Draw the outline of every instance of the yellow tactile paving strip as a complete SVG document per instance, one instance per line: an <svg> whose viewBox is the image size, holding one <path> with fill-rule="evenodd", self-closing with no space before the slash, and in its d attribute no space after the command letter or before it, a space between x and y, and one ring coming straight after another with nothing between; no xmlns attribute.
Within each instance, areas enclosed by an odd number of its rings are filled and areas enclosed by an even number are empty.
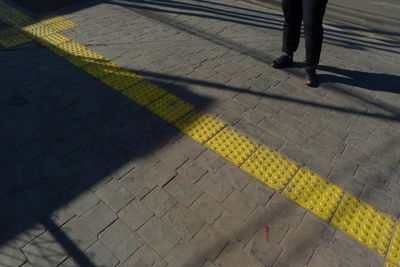
<svg viewBox="0 0 400 267"><path fill-rule="evenodd" d="M7 6L0 0L0 20L8 24L51 50L96 78L102 81L119 92L172 124L180 130L206 146L278 192L283 192L286 196L371 249L378 254L388 259L386 266L395 266L400 263L400 227L398 223L395 231L395 220L391 217L354 197L346 193L340 188L267 147L239 133L211 115L197 110L195 106L170 93L140 76L122 68L115 63L94 51L57 32L57 29L75 24L71 22L66 22L53 17L43 21L36 22L21 12Z"/></svg>
<svg viewBox="0 0 400 267"><path fill-rule="evenodd" d="M33 24L31 19L27 17L23 20L18 23L27 32L31 32L35 36L40 36L42 39L49 35L49 39L48 41L61 43L66 42L68 38L60 34L55 36L55 32L57 32L79 26L74 22L61 16L53 15L53 16L44 18L40 20L41 25L37 23ZM18 30L15 28L8 28L0 30L0 45L5 48L9 48L30 42L33 40L31 37L23 33L23 31ZM45 26L50 24L51 30ZM54 32L51 34L47 34L47 32L52 31ZM8 14L7 12L3 12L4 14Z"/></svg>

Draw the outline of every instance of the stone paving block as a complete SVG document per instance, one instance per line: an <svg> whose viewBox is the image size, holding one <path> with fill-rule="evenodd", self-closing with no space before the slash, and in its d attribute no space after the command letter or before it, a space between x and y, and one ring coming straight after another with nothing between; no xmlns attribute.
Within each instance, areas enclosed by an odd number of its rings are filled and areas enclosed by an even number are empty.
<svg viewBox="0 0 400 267"><path fill-rule="evenodd" d="M285 252L281 258L285 258L285 256L295 259L303 264L307 264L316 248L318 244L320 244L325 247L327 247L330 240L335 233L336 229L322 221L311 213L307 213L302 221L298 227L289 229L289 231L282 241L281 245L285 248Z"/></svg>
<svg viewBox="0 0 400 267"><path fill-rule="evenodd" d="M341 258L343 262L353 262L358 263L353 266L369 266L369 265L373 259L375 254L370 250L356 241L351 238L340 231L336 231L336 232L329 244L328 249L337 255Z"/></svg>
<svg viewBox="0 0 400 267"><path fill-rule="evenodd" d="M103 230L113 222L117 219L117 217L113 211L106 205L103 203L99 203L87 212L81 216L81 218L95 234L97 234Z"/></svg>
<svg viewBox="0 0 400 267"><path fill-rule="evenodd" d="M146 172L149 170L160 161L158 158L151 154L146 154L148 155L141 155L141 157L137 158L134 159L133 166L134 166L136 171Z"/></svg>
<svg viewBox="0 0 400 267"><path fill-rule="evenodd" d="M246 135L255 139L257 139L264 134L264 129L263 129L259 127L254 123L250 121L243 118L242 118L234 125L235 129L236 129L245 135Z"/></svg>
<svg viewBox="0 0 400 267"><path fill-rule="evenodd" d="M121 265L121 266L128 267L145 266L162 267L166 266L167 264L155 251L148 246L144 245L136 251L128 260Z"/></svg>
<svg viewBox="0 0 400 267"><path fill-rule="evenodd" d="M250 180L247 186L243 189L243 193L247 195L247 198L251 199L255 202L262 206L266 206L268 202L275 192L275 191L270 188L259 181L254 179L253 179L251 180Z"/></svg>
<svg viewBox="0 0 400 267"><path fill-rule="evenodd" d="M200 254L195 246L194 246L189 243L182 241L181 241L163 258L167 261L169 266L183 267L190 266L201 266L202 264L205 260L205 256Z"/></svg>
<svg viewBox="0 0 400 267"><path fill-rule="evenodd" d="M305 147L305 149L304 150L312 155L318 155L319 158L324 160L328 162L332 162L332 161L336 156L337 154L333 151L332 151L327 147L315 141L311 140L310 140Z"/></svg>
<svg viewBox="0 0 400 267"><path fill-rule="evenodd" d="M235 166L231 164L225 164L218 172L217 174L229 184L234 188L238 190L242 190L248 183L254 180L254 178L246 173L237 169L237 166Z"/></svg>
<svg viewBox="0 0 400 267"><path fill-rule="evenodd" d="M333 168L333 166L328 162L322 159L321 159L316 155L317 156L313 156L306 164L305 167L311 170L315 173L322 177L328 177L331 172Z"/></svg>
<svg viewBox="0 0 400 267"><path fill-rule="evenodd" d="M265 119L265 116L263 114L256 112L252 110L250 112L250 110L246 112L241 116L244 118L244 119L253 123L256 125L260 123L261 121Z"/></svg>
<svg viewBox="0 0 400 267"><path fill-rule="evenodd" d="M116 212L123 208L128 203L134 198L128 190L120 184L117 180L114 179L102 186L95 192L97 196L99 196L112 210Z"/></svg>
<svg viewBox="0 0 400 267"><path fill-rule="evenodd" d="M264 144L268 146L273 150L277 151L282 147L285 142L286 141L282 138L274 134L269 132L270 131L265 131L265 133L259 137L259 141L260 140L262 144Z"/></svg>
<svg viewBox="0 0 400 267"><path fill-rule="evenodd" d="M194 182L197 182L207 171L199 166L194 160L189 160L183 164L178 170L178 173L183 176L190 179Z"/></svg>
<svg viewBox="0 0 400 267"><path fill-rule="evenodd" d="M27 261L27 259L24 255L19 247L12 241L0 245L0 261L2 265L7 266L19 266L23 264L23 263Z"/></svg>
<svg viewBox="0 0 400 267"><path fill-rule="evenodd" d="M170 182L163 188L172 196L187 207L191 205L202 193L202 192L193 182L186 178L182 176L178 175Z"/></svg>
<svg viewBox="0 0 400 267"><path fill-rule="evenodd" d="M214 222L213 226L217 231L221 233L226 237L230 239L231 241L241 243L239 244L244 248L256 231L257 229L249 226L246 221L245 221L240 217L226 209L219 218Z"/></svg>
<svg viewBox="0 0 400 267"><path fill-rule="evenodd" d="M86 249L91 245L97 240L97 238L96 234L91 231L88 226L86 226L84 222L80 219L76 217L74 217L74 218L61 227L58 231L60 231L65 235L66 235L69 240L78 248L82 251Z"/></svg>
<svg viewBox="0 0 400 267"><path fill-rule="evenodd" d="M179 241L181 239L178 233L177 233L172 229L158 217L155 216L150 220L138 230L138 234L142 237L144 241L152 247L160 256L164 257Z"/></svg>
<svg viewBox="0 0 400 267"><path fill-rule="evenodd" d="M338 140L333 137L329 136L328 134L322 133L317 137L316 141L322 144L327 147L332 151L338 154L342 154L345 149L346 145L345 143Z"/></svg>
<svg viewBox="0 0 400 267"><path fill-rule="evenodd" d="M257 206L257 202L252 198L238 190L234 190L223 203L224 206L237 215L243 219L246 219L252 212L256 207Z"/></svg>
<svg viewBox="0 0 400 267"><path fill-rule="evenodd" d="M45 232L46 230L45 226L43 224L39 223L36 223L31 226L27 228L20 231L18 235L14 238L14 241L17 245L20 248L24 247L29 242Z"/></svg>
<svg viewBox="0 0 400 267"><path fill-rule="evenodd" d="M228 238L227 238L222 235L211 226L209 224L205 224L204 226L196 236L192 239L191 243L197 247L198 254L206 256L208 260L214 261L229 242Z"/></svg>
<svg viewBox="0 0 400 267"><path fill-rule="evenodd" d="M400 200L396 199L392 199L388 212L390 215L397 219L399 219L400 217Z"/></svg>
<svg viewBox="0 0 400 267"><path fill-rule="evenodd" d="M210 172L205 175L196 183L202 190L215 199L220 203L226 199L226 198L233 190L232 186L229 184L224 180L216 173L215 173Z"/></svg>
<svg viewBox="0 0 400 267"><path fill-rule="evenodd" d="M147 195L143 200L143 204L153 211L156 215L161 216L162 216L172 208L177 202L177 200L172 197L161 188L157 187Z"/></svg>
<svg viewBox="0 0 400 267"><path fill-rule="evenodd" d="M142 239L134 232L120 220L117 220L111 225L102 232L99 236L100 239L117 258L121 261L125 261L129 257L140 247L144 244Z"/></svg>
<svg viewBox="0 0 400 267"><path fill-rule="evenodd" d="M305 150L298 146L294 143L290 142L291 143L287 142L280 148L279 152L283 154L285 156L293 160L299 164L304 165L306 164L311 157L313 153L308 150Z"/></svg>
<svg viewBox="0 0 400 267"><path fill-rule="evenodd" d="M224 209L219 203L212 198L206 194L202 194L192 205L190 209L207 223L211 224L217 219Z"/></svg>
<svg viewBox="0 0 400 267"><path fill-rule="evenodd" d="M201 154L198 158L195 159L195 163L196 163L202 168L209 171L214 172L218 171L226 162L224 159L210 150L206 150L205 152Z"/></svg>
<svg viewBox="0 0 400 267"><path fill-rule="evenodd" d="M108 266L112 267L116 266L119 262L119 260L111 253L109 249L102 244L102 243L98 241L95 243L86 250L85 253L91 262L96 266Z"/></svg>
<svg viewBox="0 0 400 267"><path fill-rule="evenodd" d="M50 225L49 225L45 227L49 230L54 230L60 227L71 220L74 216L75 215L71 209L62 201L58 202L55 202L50 206L42 211L40 217L45 220L50 219L53 223L53 224L50 228Z"/></svg>
<svg viewBox="0 0 400 267"><path fill-rule="evenodd" d="M134 193L137 198L141 199L147 195L150 191L158 185L162 186L173 178L177 174L177 170L162 162L160 162L148 171L144 173L133 170L121 179L122 184L129 190Z"/></svg>
<svg viewBox="0 0 400 267"><path fill-rule="evenodd" d="M152 212L147 208L138 200L134 200L125 207L118 213L118 217L125 223L134 231L135 231L139 228L145 223L153 216L153 212Z"/></svg>
<svg viewBox="0 0 400 267"><path fill-rule="evenodd" d="M163 215L163 220L179 233L184 240L191 240L196 233L201 229L204 224L203 220L199 217L193 212L182 205L178 203L174 208L169 211L164 217Z"/></svg>
<svg viewBox="0 0 400 267"><path fill-rule="evenodd" d="M241 249L241 247L236 244L229 244L222 252L219 256L217 260L215 262L217 266L224 267L238 266L259 267L264 266L253 257L246 253Z"/></svg>
<svg viewBox="0 0 400 267"><path fill-rule="evenodd" d="M75 198L70 202L69 201L68 205L75 213L75 214L79 216L83 214L100 202L100 200L95 194L90 191L86 191L81 193Z"/></svg>
<svg viewBox="0 0 400 267"><path fill-rule="evenodd" d="M217 267L213 262L207 261L204 263L205 264L201 266L203 267Z"/></svg>
<svg viewBox="0 0 400 267"><path fill-rule="evenodd" d="M262 229L258 229L256 233L247 245L245 251L247 252L265 266L272 266L284 249L278 244L288 230L288 226L279 226L279 223L275 223L277 224L267 226L269 227L268 239L266 236L266 232Z"/></svg>
<svg viewBox="0 0 400 267"><path fill-rule="evenodd" d="M371 204L376 208L382 211L387 212L391 203L392 199L392 198L388 196L384 190L377 189L376 187L370 184L366 184L366 185L361 193L360 199L366 201L366 202Z"/></svg>
<svg viewBox="0 0 400 267"><path fill-rule="evenodd" d="M32 265L35 266L51 267L56 266L67 258L68 254L66 250L61 246L51 233L47 231L38 237L27 244L22 250L24 254Z"/></svg>
<svg viewBox="0 0 400 267"><path fill-rule="evenodd" d="M332 175L332 171L328 178L329 180L330 181L348 193L352 194L354 196L359 197L365 185L365 184L355 179L349 179L349 177L338 175Z"/></svg>
<svg viewBox="0 0 400 267"><path fill-rule="evenodd" d="M344 142L346 139L349 133L348 133L347 129L339 127L339 126L332 124L330 124L326 130L325 129L326 134L337 139L338 140Z"/></svg>

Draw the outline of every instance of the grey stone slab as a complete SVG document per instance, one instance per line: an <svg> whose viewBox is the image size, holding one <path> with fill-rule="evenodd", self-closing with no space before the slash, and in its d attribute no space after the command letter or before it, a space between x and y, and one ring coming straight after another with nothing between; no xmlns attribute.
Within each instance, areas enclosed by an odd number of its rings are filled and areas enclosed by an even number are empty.
<svg viewBox="0 0 400 267"><path fill-rule="evenodd" d="M221 215L215 222L213 226L216 230L234 242L238 242L244 248L256 231L256 229L252 227L249 227L248 223L242 219L234 213L230 212L229 210L225 210Z"/></svg>
<svg viewBox="0 0 400 267"><path fill-rule="evenodd" d="M118 213L118 217L134 231L135 231L139 228L145 223L153 216L153 212L152 212L147 208L138 200L134 200L125 207Z"/></svg>
<svg viewBox="0 0 400 267"><path fill-rule="evenodd" d="M271 198L275 192L275 191L259 181L254 179L251 179L248 184L243 190L243 193L250 199L258 204L262 206L266 206L268 202Z"/></svg>
<svg viewBox="0 0 400 267"><path fill-rule="evenodd" d="M124 261L130 257L137 249L143 245L143 240L125 224L121 220L117 220L111 225L102 232L99 236L99 238L108 248L120 261Z"/></svg>
<svg viewBox="0 0 400 267"><path fill-rule="evenodd" d="M34 266L47 266L51 267L56 266L66 259L68 255L67 251L61 246L51 233L46 232L41 235L27 244L22 250L24 254L28 259L30 263Z"/></svg>
<svg viewBox="0 0 400 267"><path fill-rule="evenodd" d="M116 180L112 179L112 180L102 186L95 192L97 196L99 196L113 211L117 212L129 203L134 197L131 193Z"/></svg>
<svg viewBox="0 0 400 267"><path fill-rule="evenodd" d="M81 216L81 218L95 234L97 234L103 230L113 222L117 219L117 217L113 211L103 203L101 202L95 206L87 212Z"/></svg>
<svg viewBox="0 0 400 267"><path fill-rule="evenodd" d="M179 234L172 229L158 217L155 216L151 219L143 226L138 230L138 234L142 237L144 241L152 247L159 255L163 257L179 242L180 238Z"/></svg>
<svg viewBox="0 0 400 267"><path fill-rule="evenodd" d="M211 226L209 224L205 224L203 228L196 235L192 240L191 243L197 247L198 254L206 256L209 260L213 261L217 258L220 253L228 243L229 239L220 234L220 233Z"/></svg>
<svg viewBox="0 0 400 267"><path fill-rule="evenodd" d="M80 194L69 203L68 204L71 209L74 210L75 214L79 216L83 214L100 202L100 200L93 192L89 191L85 192L83 192Z"/></svg>
<svg viewBox="0 0 400 267"><path fill-rule="evenodd" d="M190 179L194 182L197 182L207 171L199 166L194 160L187 160L189 161L185 162L183 166L182 166L178 169L178 173L183 176Z"/></svg>
<svg viewBox="0 0 400 267"><path fill-rule="evenodd" d="M170 182L163 188L172 196L187 207L191 205L203 192L191 181L183 176L178 175Z"/></svg>
<svg viewBox="0 0 400 267"><path fill-rule="evenodd" d="M222 252L219 256L215 262L217 266L223 267L236 266L246 266L259 267L263 266L262 264L253 257L243 251L241 247L235 244L229 244Z"/></svg>
<svg viewBox="0 0 400 267"><path fill-rule="evenodd" d="M202 264L205 260L205 256L199 253L199 252L196 247L192 245L189 243L182 241L180 241L165 257L165 259L168 263L168 265L173 266L179 267L192 266L201 266Z"/></svg>
<svg viewBox="0 0 400 267"><path fill-rule="evenodd" d="M193 212L187 208L180 204L177 204L174 208L170 210L167 214L163 216L163 220L179 233L184 240L191 240L196 233L201 229L205 222Z"/></svg>
<svg viewBox="0 0 400 267"><path fill-rule="evenodd" d="M236 214L243 219L246 219L252 212L256 207L257 203L254 198L252 198L240 191L236 190L234 190L223 203L224 206Z"/></svg>
<svg viewBox="0 0 400 267"><path fill-rule="evenodd" d="M215 199L220 203L225 200L228 195L232 193L233 189L233 187L229 184L216 173L209 172L204 176L196 183L202 190Z"/></svg>
<svg viewBox="0 0 400 267"><path fill-rule="evenodd" d="M202 194L191 206L190 209L207 223L212 224L219 216L223 211L225 209L219 203L212 198L206 194Z"/></svg>
<svg viewBox="0 0 400 267"><path fill-rule="evenodd" d="M172 208L177 202L177 200L172 197L161 188L160 187L156 187L155 189L142 200L144 205L145 205L157 215L162 216Z"/></svg>
<svg viewBox="0 0 400 267"><path fill-rule="evenodd" d="M378 189L372 185L371 184L367 184L364 188L361 194L360 198L374 206L376 208L382 211L387 212L391 203L392 199L392 198L387 195L385 191Z"/></svg>
<svg viewBox="0 0 400 267"><path fill-rule="evenodd" d="M0 248L0 262L5 266L19 266L23 264L23 263L27 261L27 259L24 255L20 248L12 241L1 245Z"/></svg>
<svg viewBox="0 0 400 267"><path fill-rule="evenodd" d="M212 151L211 150L207 150L200 155L200 156L195 159L195 162L202 168L209 171L214 172L218 171L226 162L223 158L219 156Z"/></svg>
<svg viewBox="0 0 400 267"><path fill-rule="evenodd" d="M97 235L90 230L80 218L74 217L74 218L61 227L58 231L60 231L67 236L68 239L78 248L82 251L85 250L97 240Z"/></svg>
<svg viewBox="0 0 400 267"><path fill-rule="evenodd" d="M119 260L111 253L109 249L102 244L101 242L97 241L85 251L85 255L87 255L91 262L96 266L102 267L102 266L106 267L108 266L112 267L116 266L119 262Z"/></svg>
<svg viewBox="0 0 400 267"><path fill-rule="evenodd" d="M238 190L242 190L243 188L247 186L247 184L253 180L253 177L242 171L236 166L232 164L225 164L218 172L217 174L229 184L234 188Z"/></svg>
<svg viewBox="0 0 400 267"><path fill-rule="evenodd" d="M136 251L127 261L122 264L122 266L126 267L147 266L159 267L163 267L167 265L167 262L160 257L155 251L148 246L144 245Z"/></svg>

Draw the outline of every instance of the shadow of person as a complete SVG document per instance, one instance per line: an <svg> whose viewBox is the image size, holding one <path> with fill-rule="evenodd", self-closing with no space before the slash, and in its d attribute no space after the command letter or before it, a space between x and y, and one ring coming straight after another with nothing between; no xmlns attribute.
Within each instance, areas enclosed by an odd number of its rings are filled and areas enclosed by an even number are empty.
<svg viewBox="0 0 400 267"><path fill-rule="evenodd" d="M321 83L336 83L348 85L375 91L380 91L393 93L400 94L400 76L382 73L377 73L360 71L350 70L329 66L322 65L317 68L321 71L331 73L333 74L321 73L319 77Z"/></svg>

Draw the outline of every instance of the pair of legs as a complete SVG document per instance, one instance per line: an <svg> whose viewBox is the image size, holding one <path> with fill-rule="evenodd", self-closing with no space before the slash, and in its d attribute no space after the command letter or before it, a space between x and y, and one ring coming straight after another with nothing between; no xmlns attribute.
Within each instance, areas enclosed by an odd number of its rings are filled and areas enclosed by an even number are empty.
<svg viewBox="0 0 400 267"><path fill-rule="evenodd" d="M276 67L286 67L292 63L293 54L297 49L299 45L302 21L304 27L306 54L306 69L312 70L313 68L315 74L315 68L319 63L323 37L323 30L322 23L327 3L328 0L282 0L282 7L284 15L283 43L282 47L283 59L274 61L273 66Z"/></svg>

